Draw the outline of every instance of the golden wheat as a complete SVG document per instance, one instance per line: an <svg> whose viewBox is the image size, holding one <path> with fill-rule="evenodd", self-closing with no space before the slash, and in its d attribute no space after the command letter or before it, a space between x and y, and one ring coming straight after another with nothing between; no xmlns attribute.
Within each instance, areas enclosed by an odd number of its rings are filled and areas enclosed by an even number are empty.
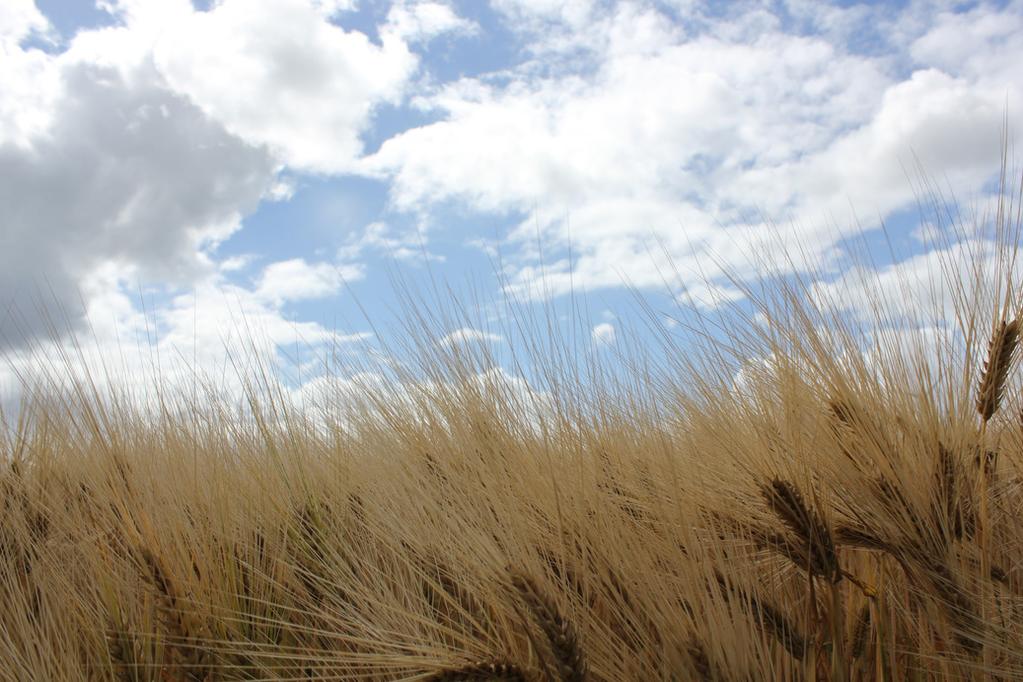
<svg viewBox="0 0 1023 682"><path fill-rule="evenodd" d="M620 372L559 343L554 322L520 344L530 353L511 364L531 369L529 386L497 377L498 357L439 351L440 329L412 328L370 387L327 394L304 410L270 368L258 366L240 382L250 391L242 398L162 394L159 408L97 393L41 389L0 430L0 679L160 682L183 680L593 680L974 680L1023 678L1023 530L1023 442L1017 421L994 417L1018 398L1010 370L1018 343L1018 322L980 319L1012 273L997 270L954 293L958 318L935 325L940 343L912 327L867 339L791 281L754 301L758 316L714 319L714 333L621 358ZM974 368L988 323L994 329L979 385ZM355 361L332 372L349 379L367 370ZM430 321L421 306L414 320Z"/></svg>

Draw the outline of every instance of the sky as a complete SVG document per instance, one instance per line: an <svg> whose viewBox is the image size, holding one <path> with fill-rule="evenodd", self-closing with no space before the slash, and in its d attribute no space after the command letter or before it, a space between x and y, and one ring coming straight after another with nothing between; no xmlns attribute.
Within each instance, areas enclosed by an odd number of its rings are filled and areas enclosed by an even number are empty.
<svg viewBox="0 0 1023 682"><path fill-rule="evenodd" d="M846 248L850 236L876 240L883 222L899 256L877 256L880 274L925 270L943 256L918 209L921 171L967 206L991 198L1007 128L1011 139L1023 106L1023 2L701 2L689 0L8 0L0 3L0 368L0 400L11 400L33 368L74 351L133 374L157 361L215 374L256 346L295 365L292 387L300 392L322 378L315 357L340 346L370 350L377 320L395 314L395 277L480 296L477 326L453 322L442 343L507 345L501 296L538 305L586 300L589 351L611 350L623 337L637 291L668 312L676 301L709 311L742 298L730 277L755 277L764 259L786 263L794 275L813 268L822 290L854 314L867 303L851 283ZM497 368L510 382L519 380L510 366Z"/></svg>

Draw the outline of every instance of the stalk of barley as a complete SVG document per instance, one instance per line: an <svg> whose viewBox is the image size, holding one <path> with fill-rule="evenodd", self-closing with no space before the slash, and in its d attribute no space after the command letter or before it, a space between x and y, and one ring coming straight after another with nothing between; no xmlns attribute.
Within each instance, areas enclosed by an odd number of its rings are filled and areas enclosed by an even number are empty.
<svg viewBox="0 0 1023 682"><path fill-rule="evenodd" d="M907 565L911 563L915 568L916 577L921 585L929 590L937 599L955 630L954 637L958 644L969 654L975 656L979 654L983 648L983 639L984 623L979 606L963 588L950 568L941 557L931 554L926 548L914 547L905 547L903 554Z"/></svg>

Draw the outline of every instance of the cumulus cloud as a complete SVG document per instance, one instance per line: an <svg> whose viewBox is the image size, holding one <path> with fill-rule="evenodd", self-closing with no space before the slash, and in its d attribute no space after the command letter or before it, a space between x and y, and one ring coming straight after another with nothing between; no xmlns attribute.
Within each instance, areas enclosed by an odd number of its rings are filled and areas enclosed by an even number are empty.
<svg viewBox="0 0 1023 682"><path fill-rule="evenodd" d="M512 374L498 366L461 378L466 381L458 383L438 382L427 379L399 379L373 371L360 371L348 375L329 373L312 378L292 390L289 395L292 403L306 408L306 412L325 425L340 425L346 428L353 428L375 418L385 422L396 414L417 418L427 417L424 411L437 408L429 417L433 419L444 418L444 412L452 407L452 396L483 395L496 398L496 408L516 418L524 426L536 428L556 415L555 403L550 393L534 386L522 376ZM385 415L379 409L380 403L390 406Z"/></svg>
<svg viewBox="0 0 1023 682"><path fill-rule="evenodd" d="M409 32L450 29L458 22L409 9L408 22L420 22L401 31L382 29L380 46L372 42L363 32L343 30L305 0L268 0L256 3L240 0L226 0L207 12L194 12L162 34L154 47L154 61L173 89L184 94L227 129L250 142L267 145L292 168L321 172L348 170L362 149L360 138L376 105L397 101L418 63L405 41Z"/></svg>
<svg viewBox="0 0 1023 682"><path fill-rule="evenodd" d="M50 29L50 23L34 4L33 0L9 0L0 7L0 47L7 48L16 48L28 36L34 33L47 33Z"/></svg>
<svg viewBox="0 0 1023 682"><path fill-rule="evenodd" d="M1018 37L1023 30L1023 16L1018 3L1010 3L1000 10L984 4L960 12L944 11L939 13L931 26L911 43L909 53L917 63L939 69L953 75L982 79L995 83L1004 81L1006 76L1012 77L1023 51Z"/></svg>
<svg viewBox="0 0 1023 682"><path fill-rule="evenodd" d="M182 285L210 269L208 250L237 229L241 216L254 209L274 174L275 161L264 151L234 137L183 98L160 87L142 65L129 79L115 69L86 63L58 62L60 91L52 106L51 122L45 131L32 137L30 145L0 144L0 202L8 208L0 219L5 239L0 286L5 295L4 305L19 304L21 320L16 330L4 324L6 337L36 334L44 320L32 298L41 291L58 303L73 305L84 277L108 261L122 265L124 277Z"/></svg>
<svg viewBox="0 0 1023 682"><path fill-rule="evenodd" d="M487 342L494 343L503 341L503 337L497 334L472 328L466 327L453 331L442 338L438 343L442 346L450 347L464 345L472 343L480 343Z"/></svg>
<svg viewBox="0 0 1023 682"><path fill-rule="evenodd" d="M260 292L227 283L215 275L198 282L192 289L144 312L138 301L117 287L118 269L108 267L95 270L84 284L88 330L72 339L61 336L35 337L30 344L6 350L0 369L0 407L13 408L23 388L51 384L53 388L66 387L71 380L84 381L102 393L110 388L128 392L143 406L154 407L161 396L178 397L189 395L195 385L215 396L237 403L244 398L247 382L251 381L256 363L279 373L283 380L301 383L322 372L322 366L296 367L296 357L286 358L280 352L281 347L298 348L311 359L322 359L335 348L367 339L366 333L341 333L316 323L285 319L280 310L281 301L268 300Z"/></svg>
<svg viewBox="0 0 1023 682"><path fill-rule="evenodd" d="M572 26L582 25L594 10L594 0L492 0L492 6L509 17L513 25L521 26L523 22L531 23L542 22L562 22Z"/></svg>
<svg viewBox="0 0 1023 682"><path fill-rule="evenodd" d="M399 37L410 42L427 41L439 35L452 33L467 34L475 33L479 28L476 24L457 15L449 5L430 1L401 0L395 3L388 12L385 32Z"/></svg>
<svg viewBox="0 0 1023 682"><path fill-rule="evenodd" d="M40 13L31 0L13 0L0 6L0 145L14 145L25 148L33 136L46 129L52 117L50 109L59 89L58 76L45 53L38 49L22 49L21 43L33 35L47 35L52 31L48 20Z"/></svg>
<svg viewBox="0 0 1023 682"><path fill-rule="evenodd" d="M896 17L886 8L837 8L796 2L800 25L788 27L779 16L745 5L716 17L698 3L688 8L684 25L651 6L623 2L597 9L580 2L587 58L553 62L543 69L530 62L501 76L460 79L416 101L440 120L394 135L365 163L367 169L391 178L393 206L409 212L425 212L452 201L481 213L526 217L510 235L513 288L553 293L613 286L625 280L640 287L661 287L661 272L673 262L692 286L711 280L723 284L717 264L749 274L751 253L781 261L799 251L793 265L831 260L840 233L834 225L852 225L858 216L880 216L913 204L916 164L932 176L947 179L962 194L980 193L998 163L1002 115L1023 101L1023 78L1015 66L1023 32L1017 5L999 11L983 5L968 13L927 14L912 6ZM503 11L560 21L558 3L507 0L494 5ZM574 259L540 265L532 245L538 233L556 259L571 245ZM853 28L873 23L879 48L872 51L852 42ZM950 55L934 48L963 26L966 46ZM563 40L556 32L530 34L529 50L542 51L544 42ZM531 286L542 271L552 278L544 287ZM793 226L783 232L772 228L772 222Z"/></svg>
<svg viewBox="0 0 1023 682"><path fill-rule="evenodd" d="M446 259L443 254L427 251L424 235L417 229L398 231L392 226L382 221L374 221L364 227L362 231L353 233L338 251L338 257L345 260L353 260L362 257L368 252L372 251L400 261L411 261L422 260L442 262Z"/></svg>
<svg viewBox="0 0 1023 682"><path fill-rule="evenodd" d="M111 16L110 24L77 32L61 49L45 52L24 42L49 32L50 24L30 0L11 0L0 9L0 200L6 208L1 220L5 242L0 261L0 331L6 344L18 344L45 329L47 317L81 316L87 280L100 270L116 269L117 277L100 277L116 291L142 283L186 289L216 271L231 272L241 261L217 265L216 249L262 201L287 201L295 184L280 171L337 171L348 167L361 152L360 137L378 104L399 100L419 62L406 43L469 27L444 3L406 1L395 6L374 43L364 33L343 29L330 19L355 5L343 0L224 0L201 12L188 0L107 0L97 5ZM291 261L268 268L253 294L273 303L336 292L339 272L352 279L361 274L350 266L343 272L326 265Z"/></svg>
<svg viewBox="0 0 1023 682"><path fill-rule="evenodd" d="M338 265L327 263L308 263L303 259L298 258L272 263L264 269L257 283L255 294L262 299L279 304L284 302L320 298L337 293L345 283L361 279L364 273L362 268L354 265Z"/></svg>
<svg viewBox="0 0 1023 682"><path fill-rule="evenodd" d="M224 0L201 12L188 0L107 0L96 4L110 16L109 24L81 31L46 51L30 46L50 37L51 25L30 0L11 0L0 7L0 202L6 207L0 223L5 245L0 257L0 340L7 365L5 385L37 368L41 358L68 351L67 341L54 328L83 334L86 319L95 350L88 361L111 367L124 360L128 379L145 360L145 353L122 355L124 336L141 337L164 358L182 354L183 344L193 349L196 372L215 368L229 359L246 357L244 336L229 324L260 331L263 351L300 335L315 347L336 338L318 325L287 320L281 309L289 303L336 294L344 281L362 277L362 267L292 259L266 265L250 288L229 280L255 260L252 255L221 259L216 250L263 201L287 201L294 192L294 172L334 172L348 167L361 152L361 135L379 104L398 102L419 64L408 44L472 27L441 2L398 2L373 41L361 32L343 29L331 19L355 6L346 0ZM128 294L142 284L160 300L145 313Z"/></svg>
<svg viewBox="0 0 1023 682"><path fill-rule="evenodd" d="M613 324L604 322L594 326L591 332L591 336L593 343L597 346L613 345L616 339L616 330Z"/></svg>
<svg viewBox="0 0 1023 682"><path fill-rule="evenodd" d="M831 279L814 282L809 291L814 303L822 309L847 313L867 326L924 326L954 322L958 319L966 319L977 310L989 311L995 309L996 291L1007 271L1013 282L1019 280L1023 266L1016 262L1009 264L1002 261L998 242L991 239L991 234L968 235L954 242L945 233L941 238L933 238L934 248L923 253L906 257L878 268L855 264ZM972 301L973 294L980 298Z"/></svg>

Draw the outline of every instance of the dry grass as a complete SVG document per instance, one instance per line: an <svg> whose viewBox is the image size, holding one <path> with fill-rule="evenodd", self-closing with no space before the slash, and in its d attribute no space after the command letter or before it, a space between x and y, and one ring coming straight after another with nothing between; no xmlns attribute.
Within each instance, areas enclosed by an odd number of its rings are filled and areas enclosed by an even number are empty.
<svg viewBox="0 0 1023 682"><path fill-rule="evenodd" d="M375 388L329 395L315 409L297 410L265 375L254 378L245 411L223 401L188 399L147 407L78 390L34 392L0 444L0 680L859 680L1020 679L1023 675L1023 489L1019 383L1011 367L1018 336L1011 264L1016 242L1000 224L993 259L950 264L951 324L921 333L880 306L867 332L814 302L810 289L794 284L748 292L756 304L731 308L727 321L696 320L694 342L620 357L621 372L571 364L568 347L553 348L520 316L536 393L517 390L485 371L494 360L484 351L437 347L437 320L412 323L408 353L422 364Z"/></svg>

